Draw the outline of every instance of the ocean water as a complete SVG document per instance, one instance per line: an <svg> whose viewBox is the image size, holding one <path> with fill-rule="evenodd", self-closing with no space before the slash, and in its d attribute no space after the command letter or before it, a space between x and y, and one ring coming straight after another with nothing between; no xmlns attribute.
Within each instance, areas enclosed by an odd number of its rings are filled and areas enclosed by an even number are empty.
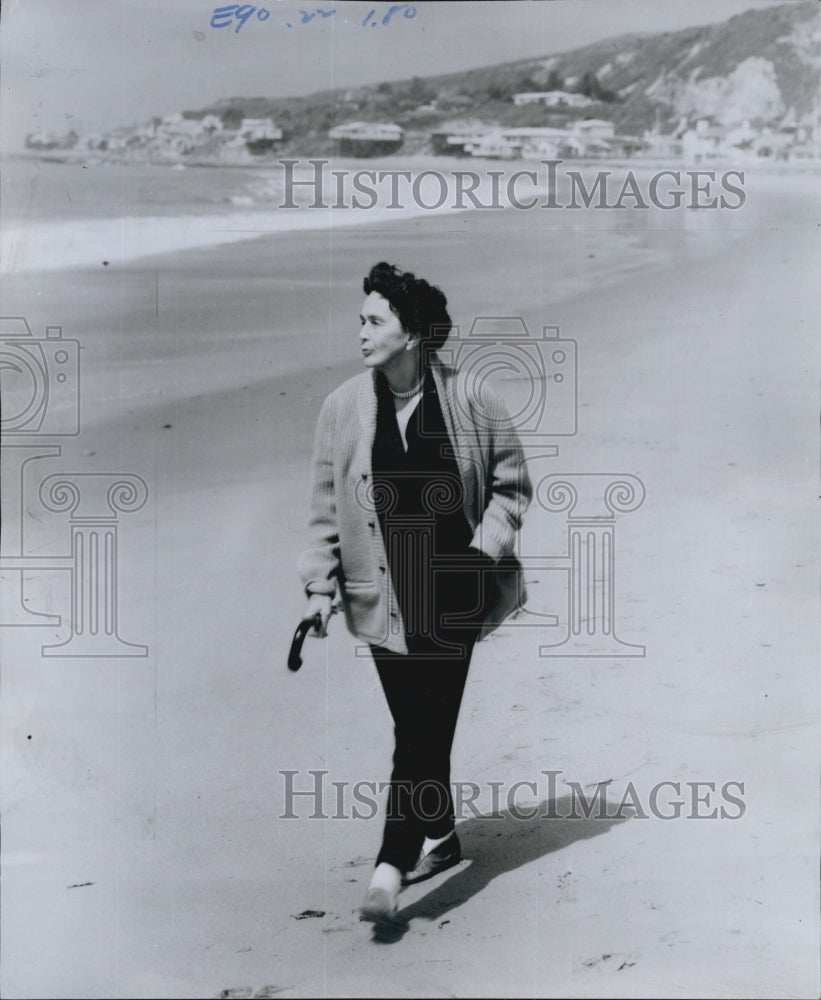
<svg viewBox="0 0 821 1000"><path fill-rule="evenodd" d="M606 255L615 271L633 267L640 256L651 262L702 252L706 239L721 241L757 229L806 224L807 211L818 211L817 171L769 170L747 164L729 179L737 192L726 198L727 208L692 208L692 203L727 194L721 176L739 169L730 164L701 165L704 176L694 178L683 164L564 164L558 174L557 207L511 208L505 194L507 181L516 171L536 171L536 184L525 177L517 193L524 201L547 186L547 171L540 164L391 157L381 161L333 161L331 169L346 170L344 207L309 210L314 188L303 184L292 194L298 207L284 209L285 171L279 164L255 167L175 167L132 164L73 163L12 159L2 163L0 213L0 271L7 274L120 265L145 256L229 243L297 230L325 230L441 214L495 215L496 209L471 208L465 196L455 208L454 172L472 169L481 179L476 193L481 204L493 204L491 172L503 172L501 201L530 232L534 228L579 243L591 242L590 254ZM596 195L589 206L573 208L568 172L580 169L591 192L597 175L605 172L610 202L614 201L628 175L634 173L645 200L653 176L663 170L681 170L682 204L677 208L640 207L628 195L621 208L601 207ZM425 178L418 201L410 195L410 181L403 181L402 208L390 207L389 184L379 184L380 201L369 206L367 196L358 196L363 209L351 208L353 173L383 170L409 170L415 181L423 171L437 169L447 181L449 197L434 209L440 189L435 178ZM334 181L326 175L324 198L329 205L336 199ZM298 179L313 179L313 169L304 161L297 169ZM675 185L668 177L661 186L662 195ZM700 183L708 193L693 193Z"/></svg>
<svg viewBox="0 0 821 1000"><path fill-rule="evenodd" d="M131 164L65 163L28 159L8 159L2 166L2 199L0 203L0 272L8 274L120 264L149 255L241 241L265 234L330 228L335 225L366 225L387 216L379 205L372 211L334 213L306 209L313 198L312 188L296 188L293 196L298 208L284 208L285 174L279 163L263 167L193 166L183 168ZM366 169L374 164L338 162L333 168ZM411 207L404 215L427 214L424 208ZM301 175L313 178L313 168L304 163Z"/></svg>
<svg viewBox="0 0 821 1000"><path fill-rule="evenodd" d="M2 217L5 222L14 224L122 217L162 217L234 212L238 205L262 205L266 196L271 202L278 193L277 184L280 168L190 167L180 170L165 166L99 163L86 165L38 160L10 159L3 163L0 178L2 186Z"/></svg>

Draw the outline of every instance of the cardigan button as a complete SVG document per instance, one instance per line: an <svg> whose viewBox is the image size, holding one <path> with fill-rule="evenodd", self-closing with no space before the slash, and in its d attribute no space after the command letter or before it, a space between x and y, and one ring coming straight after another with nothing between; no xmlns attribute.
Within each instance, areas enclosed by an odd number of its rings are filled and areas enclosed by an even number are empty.
<svg viewBox="0 0 821 1000"><path fill-rule="evenodd" d="M386 571L384 566L380 565L379 568L382 573L386 573L384 572Z"/></svg>

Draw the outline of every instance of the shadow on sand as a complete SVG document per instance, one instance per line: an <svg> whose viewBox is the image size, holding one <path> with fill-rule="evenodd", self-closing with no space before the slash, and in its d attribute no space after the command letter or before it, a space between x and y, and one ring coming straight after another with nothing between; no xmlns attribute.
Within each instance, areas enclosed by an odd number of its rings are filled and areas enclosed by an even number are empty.
<svg viewBox="0 0 821 1000"><path fill-rule="evenodd" d="M394 943L402 938L414 917L435 921L482 890L495 878L561 849L577 841L606 833L612 826L630 819L629 813L618 817L596 818L596 811L588 818L567 818L573 808L573 800L568 796L555 800L544 799L535 806L520 806L520 811L527 813L537 810L533 818L522 818L507 810L471 818L457 826L463 858L472 862L439 884L432 880L432 891L400 911L392 928L375 928L373 938L380 943Z"/></svg>

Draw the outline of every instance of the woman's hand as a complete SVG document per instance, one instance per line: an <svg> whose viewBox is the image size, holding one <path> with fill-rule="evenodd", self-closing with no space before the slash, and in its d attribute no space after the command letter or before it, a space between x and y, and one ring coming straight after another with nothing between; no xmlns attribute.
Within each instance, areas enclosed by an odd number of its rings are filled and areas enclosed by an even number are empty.
<svg viewBox="0 0 821 1000"><path fill-rule="evenodd" d="M331 614L332 602L331 596L317 593L310 594L304 616L305 619L313 618L318 612L321 620L319 627L315 627L309 634L315 637L322 638L327 636L327 626L329 618Z"/></svg>

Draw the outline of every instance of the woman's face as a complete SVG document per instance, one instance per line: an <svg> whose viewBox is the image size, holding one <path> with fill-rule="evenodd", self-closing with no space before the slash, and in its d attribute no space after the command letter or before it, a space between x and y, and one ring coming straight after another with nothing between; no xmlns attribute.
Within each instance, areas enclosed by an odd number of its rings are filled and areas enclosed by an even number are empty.
<svg viewBox="0 0 821 1000"><path fill-rule="evenodd" d="M365 299L360 317L361 326L360 335L361 349L366 367L383 371L409 351L409 344L414 344L414 339L403 327L397 315L391 308L389 301L377 292L371 292Z"/></svg>

